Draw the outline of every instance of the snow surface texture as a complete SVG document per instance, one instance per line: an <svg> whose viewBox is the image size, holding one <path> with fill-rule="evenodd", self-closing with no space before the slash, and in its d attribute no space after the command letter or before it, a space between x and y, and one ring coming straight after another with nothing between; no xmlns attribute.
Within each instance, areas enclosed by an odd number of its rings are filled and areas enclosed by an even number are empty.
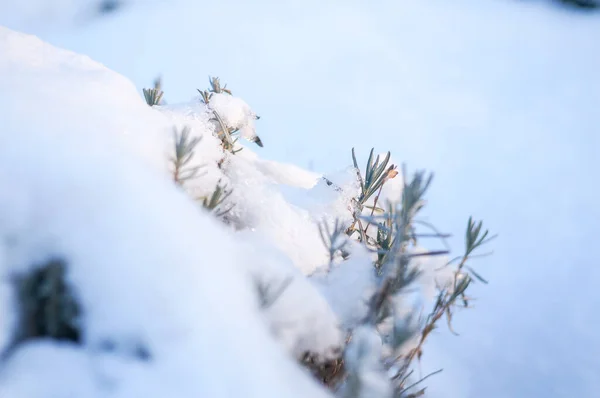
<svg viewBox="0 0 600 398"><path fill-rule="evenodd" d="M549 1L471 0L408 0L371 3L305 0L275 4L271 1L244 2L229 0L209 3L179 0L164 6L132 7L92 25L60 26L45 13L42 25L19 22L17 3L8 0L0 13L0 24L39 34L51 43L89 55L133 80L139 90L149 86L158 73L162 74L168 102L184 101L207 86L206 75L215 75L258 110L264 157L332 171L349 164L349 149L354 145L363 161L370 147L389 150L410 168L425 167L436 172L427 207L429 217L441 230L456 234L450 242L455 252L461 251L463 227L469 214L482 219L500 236L481 271L492 283L472 293L478 298L476 309L462 312L454 318L459 338L441 330L428 342L423 359L423 374L444 367L444 372L427 380L431 397L591 397L600 389L597 376L600 365L600 352L595 319L598 274L596 244L600 197L595 183L600 167L597 105L600 101L600 20L596 13L585 14L551 6ZM285 197L299 206L322 206L306 195L298 198L294 189L281 189ZM203 32L219 32L207 38L189 31L201 18ZM39 0L18 3L37 7ZM55 16L71 10L56 8Z"/></svg>
<svg viewBox="0 0 600 398"><path fill-rule="evenodd" d="M1 398L69 397L141 397L238 397L325 397L325 393L279 349L262 321L250 280L237 264L263 264L264 252L255 255L240 248L231 234L172 184L164 170L151 166L150 158L165 166L164 142L170 127L169 119L146 105L130 82L87 58L54 48L34 38L0 28L0 122L1 126L0 217L2 240L0 262L2 297L9 296L8 274L25 272L35 264L55 255L67 260L69 279L84 310L83 322L84 338L81 346L39 340L23 344L0 364L0 394ZM5 350L15 319L11 300L1 300L0 350ZM140 343L149 350L150 359L147 363L129 355L129 350ZM117 349L109 353L99 348L108 338Z"/></svg>

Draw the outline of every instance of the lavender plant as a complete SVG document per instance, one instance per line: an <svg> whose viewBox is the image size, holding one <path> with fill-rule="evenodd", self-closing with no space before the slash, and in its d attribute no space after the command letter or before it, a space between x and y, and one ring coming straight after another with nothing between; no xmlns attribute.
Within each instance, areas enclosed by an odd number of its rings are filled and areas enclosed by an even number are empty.
<svg viewBox="0 0 600 398"><path fill-rule="evenodd" d="M223 149L232 153L240 152L238 151L242 149L235 150L235 144L237 140L232 139L232 134L235 130L227 126L217 111L210 106L210 101L214 93L226 93L232 96L232 92L224 86L222 88L218 77L209 77L210 89L203 91L199 89L197 90L200 94L203 102L211 111L215 120L218 124L219 128L217 134L222 143Z"/></svg>
<svg viewBox="0 0 600 398"><path fill-rule="evenodd" d="M200 166L190 166L189 164L194 157L195 149L198 144L201 140L201 137L190 137L190 128L186 126L180 131L175 127L173 133L175 146L174 147L174 154L171 158L173 180L176 184L181 185L186 181L194 178L198 176L198 173L201 168Z"/></svg>
<svg viewBox="0 0 600 398"><path fill-rule="evenodd" d="M483 230L483 224L469 219L465 236L465 253L449 262L446 266L456 265L450 281L439 286L435 303L426 317L417 319L418 307L407 314L402 312L404 297L415 284L421 272L414 260L422 256L441 256L449 254L449 250L418 251L418 242L421 237L433 237L444 239L450 235L440 233L431 225L418 220L418 216L425 205L425 196L434 176L423 171L416 171L409 180L405 167L402 168L403 188L399 202L377 207L378 198L385 183L397 175L396 166L388 166L390 156L389 151L381 162L379 157L373 159L373 149L370 154L364 176L360 171L353 149L352 156L360 188L359 194L353 201L353 222L346 230L347 236L354 237L373 252L373 266L378 281L368 302L368 311L360 325L349 331L349 339L335 377L329 377L337 381L330 385L341 397L395 397L410 398L423 395L426 389L420 386L424 380L442 370L415 380L413 364L422 358L424 344L441 319L445 317L449 328L453 333L452 320L457 305L468 307L470 299L465 292L473 281L488 282L468 264L476 251L493 239L488 230ZM333 232L321 227L322 239L329 250L331 262L335 252L339 250L339 235L340 227L337 222ZM435 231L431 234L418 234L416 228L417 224L427 226ZM367 201L376 194L370 213L363 214ZM369 236L369 225L376 227L376 236Z"/></svg>
<svg viewBox="0 0 600 398"><path fill-rule="evenodd" d="M231 211L235 205L231 204L230 203L229 207L224 207L224 204L227 198L231 195L232 191L226 188L226 186L221 184L221 181L219 181L216 186L212 194L209 196L198 198L201 202L204 208L214 213L217 218L221 218Z"/></svg>

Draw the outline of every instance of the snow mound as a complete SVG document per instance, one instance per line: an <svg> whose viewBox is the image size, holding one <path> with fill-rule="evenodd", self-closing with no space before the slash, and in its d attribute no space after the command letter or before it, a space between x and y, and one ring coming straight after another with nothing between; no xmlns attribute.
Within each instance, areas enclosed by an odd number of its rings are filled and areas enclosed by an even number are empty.
<svg viewBox="0 0 600 398"><path fill-rule="evenodd" d="M14 295L11 276L31 271L36 265L55 257L65 260L68 280L84 312L80 323L83 334L81 344L34 340L22 343L0 362L0 394L1 398L82 396L147 397L209 397L326 396L282 351L267 330L260 313L252 281L239 265L258 260L239 247L235 235L206 213L170 181L165 167L172 125L166 115L147 106L129 81L85 57L54 48L35 38L0 28L0 184L3 193L0 197L0 286L2 313L0 320L0 350L8 348L15 325ZM132 347L142 345L146 353L143 359L130 354ZM111 342L114 350L105 350L107 341Z"/></svg>
<svg viewBox="0 0 600 398"><path fill-rule="evenodd" d="M349 167L324 176L291 165L265 160L237 141L234 153L224 150L218 135L222 123L235 134L257 143L256 114L244 100L227 93L213 93L208 105L196 98L186 103L149 107L128 80L86 57L52 47L35 38L0 28L0 95L0 183L0 243L0 309L4 315L0 323L0 398L79 395L89 397L111 394L118 397L153 396L317 397L326 395L294 361L307 355L319 362L340 357L347 332L364 319L366 303L374 283L373 254L357 243L349 243L350 260L339 263L339 254L332 262L320 232L321 225L352 224L352 201L359 189L355 168ZM67 283L83 313L77 323L82 337L70 343L31 338L19 340L17 332L24 328L16 280L39 270L52 259L65 265ZM177 186L173 180L175 145L184 130L197 142L186 167L197 168L199 174ZM440 260L423 257L423 295L430 298ZM230 193L213 215L197 200L210 197L218 186ZM381 192L381 201L399 199L403 183L400 177ZM78 383L62 383L64 374Z"/></svg>

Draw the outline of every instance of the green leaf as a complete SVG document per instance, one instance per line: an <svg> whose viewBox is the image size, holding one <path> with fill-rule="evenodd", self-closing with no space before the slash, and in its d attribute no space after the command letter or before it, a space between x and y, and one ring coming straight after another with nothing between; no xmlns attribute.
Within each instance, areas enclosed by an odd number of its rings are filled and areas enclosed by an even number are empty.
<svg viewBox="0 0 600 398"><path fill-rule="evenodd" d="M373 158L374 148L372 148L367 162L367 166L365 172L365 183L366 187L368 185L369 177L369 176L372 172L373 164L372 165Z"/></svg>
<svg viewBox="0 0 600 398"><path fill-rule="evenodd" d="M460 282L451 296L449 300L449 302L454 302L457 297L461 295L462 295L469 285L471 281L471 279L469 275L464 275L464 277Z"/></svg>
<svg viewBox="0 0 600 398"><path fill-rule="evenodd" d="M388 151L386 156L380 165L377 167L372 176L373 181L376 181L383 175L381 174L385 171L391 155L392 154ZM379 159L379 158L380 157L376 158Z"/></svg>
<svg viewBox="0 0 600 398"><path fill-rule="evenodd" d="M144 97L148 105L151 106L159 105L163 95L163 92L158 89L154 88L150 89L143 89L143 91Z"/></svg>
<svg viewBox="0 0 600 398"><path fill-rule="evenodd" d="M476 272L473 268L469 266L465 266L471 273L474 277L485 284L488 284L489 282Z"/></svg>
<svg viewBox="0 0 600 398"><path fill-rule="evenodd" d="M361 188L361 192L364 192L364 183L363 179L361 175L360 168L359 168L355 154L355 151L353 147L351 152L352 154L353 163L354 167L356 170L357 174L360 184Z"/></svg>

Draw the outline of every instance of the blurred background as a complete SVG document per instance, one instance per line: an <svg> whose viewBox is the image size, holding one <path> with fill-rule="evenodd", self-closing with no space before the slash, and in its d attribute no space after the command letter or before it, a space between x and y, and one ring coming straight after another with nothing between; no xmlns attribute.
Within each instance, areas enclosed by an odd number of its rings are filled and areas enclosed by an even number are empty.
<svg viewBox="0 0 600 398"><path fill-rule="evenodd" d="M600 4L594 0L486 0L304 1L99 0L0 0L0 24L90 57L131 79L140 92L160 76L167 103L187 102L208 86L208 76L217 76L261 116L257 128L265 147L256 151L264 158L288 162L326 174L351 165L350 148L355 147L363 162L372 146L379 152L390 150L395 162L405 162L410 169L425 168L435 173L427 214L440 230L455 233L451 246L459 253L467 218L472 215L498 234L493 255L479 260L478 269L491 283L475 287L476 307L456 315L454 323L459 338L441 328L425 348L423 371L445 368L442 373L430 379L429 397L595 397L600 389L600 339L595 315L599 304L600 265L594 250L600 223L600 86Z"/></svg>

